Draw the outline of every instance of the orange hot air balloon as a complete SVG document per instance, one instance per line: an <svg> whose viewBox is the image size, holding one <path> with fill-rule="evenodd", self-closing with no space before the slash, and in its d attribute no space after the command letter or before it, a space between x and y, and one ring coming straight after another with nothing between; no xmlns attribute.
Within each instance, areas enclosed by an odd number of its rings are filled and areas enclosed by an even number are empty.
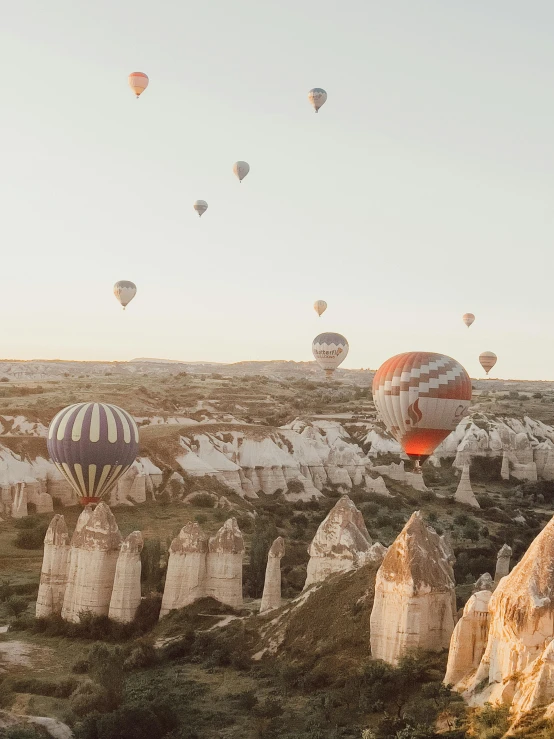
<svg viewBox="0 0 554 739"><path fill-rule="evenodd" d="M480 354L479 361L481 365L485 371L487 376L488 376L490 370L493 368L497 361L497 356L493 352L487 351Z"/></svg>
<svg viewBox="0 0 554 739"><path fill-rule="evenodd" d="M375 374L372 387L374 403L389 432L399 441L407 455L416 461L416 468L431 455L436 448L456 427L468 411L472 395L471 381L465 369L456 360L441 354L426 352L409 352L394 356L385 362Z"/></svg>
<svg viewBox="0 0 554 739"><path fill-rule="evenodd" d="M138 100L138 98L147 87L149 83L149 79L147 75L141 72L134 72L129 75L128 81L131 88L135 94Z"/></svg>
<svg viewBox="0 0 554 739"><path fill-rule="evenodd" d="M471 313L465 313L463 316L463 321L468 328L470 327L475 320L475 315Z"/></svg>
<svg viewBox="0 0 554 739"><path fill-rule="evenodd" d="M323 313L327 309L327 305L326 301L322 300L317 300L314 304L314 309L317 313L320 318Z"/></svg>

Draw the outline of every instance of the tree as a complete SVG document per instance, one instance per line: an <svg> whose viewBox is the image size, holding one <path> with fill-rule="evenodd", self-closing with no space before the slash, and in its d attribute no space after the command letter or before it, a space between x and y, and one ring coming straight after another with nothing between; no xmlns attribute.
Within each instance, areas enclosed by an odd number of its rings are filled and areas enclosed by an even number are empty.
<svg viewBox="0 0 554 739"><path fill-rule="evenodd" d="M89 674L91 678L105 689L108 697L106 708L108 710L112 710L118 707L121 703L123 695L124 681L124 657L122 649L118 647L111 648L101 642L91 647L88 658L89 666Z"/></svg>

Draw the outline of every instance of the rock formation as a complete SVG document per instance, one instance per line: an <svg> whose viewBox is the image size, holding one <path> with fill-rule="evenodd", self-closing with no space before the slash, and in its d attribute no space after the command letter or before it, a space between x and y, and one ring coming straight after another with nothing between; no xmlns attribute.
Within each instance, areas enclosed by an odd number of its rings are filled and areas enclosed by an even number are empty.
<svg viewBox="0 0 554 739"><path fill-rule="evenodd" d="M55 515L52 520L47 530L44 542L44 553L36 609L36 618L61 614L67 581L69 550L69 536L63 515Z"/></svg>
<svg viewBox="0 0 554 739"><path fill-rule="evenodd" d="M511 702L515 693L524 705L533 700L528 696L541 694L548 703L554 700L554 691L546 695L544 685L549 686L551 651L547 649L554 635L554 517L535 539L521 560L508 575L501 579L492 596L489 604L490 624L486 649L476 674L470 681L469 691L481 690L483 682L489 683L482 697L476 696L474 700ZM529 686L534 680L536 689ZM543 685L539 690L537 680Z"/></svg>
<svg viewBox="0 0 554 739"><path fill-rule="evenodd" d="M242 585L242 565L243 555L245 551L243 537L235 518L229 518L215 535L209 539L206 572L206 579L205 594L233 607L239 607L243 604Z"/></svg>
<svg viewBox="0 0 554 739"><path fill-rule="evenodd" d="M497 585L501 578L509 574L510 568L510 561L512 554L512 549L506 544L504 544L499 551L497 555L497 561L494 581Z"/></svg>
<svg viewBox="0 0 554 739"><path fill-rule="evenodd" d="M12 518L20 518L28 516L27 499L27 494L25 486L25 483L20 483L16 486L16 490L12 506Z"/></svg>
<svg viewBox="0 0 554 739"><path fill-rule="evenodd" d="M512 709L516 715L529 712L538 707L550 704L554 710L554 639L549 642L540 656L524 670L520 678L513 698Z"/></svg>
<svg viewBox="0 0 554 739"><path fill-rule="evenodd" d="M371 650L373 657L395 664L402 655L414 648L437 651L448 647L454 627L455 609L454 579L450 554L447 550L446 545L432 528L427 527L420 512L415 512L389 549L377 573L375 591L375 598L370 620Z"/></svg>
<svg viewBox="0 0 554 739"><path fill-rule="evenodd" d="M490 590L483 590L473 594L465 605L462 616L454 628L450 644L446 674L444 681L447 685L455 685L472 674L478 667L486 647L489 625L489 615L488 606L492 594Z"/></svg>
<svg viewBox="0 0 554 739"><path fill-rule="evenodd" d="M479 592L485 590L492 592L495 588L495 584L492 576L488 573L484 573L479 577L474 586L473 591L474 593Z"/></svg>
<svg viewBox="0 0 554 739"><path fill-rule="evenodd" d="M501 479L505 480L505 481L509 480L510 476L510 468L508 455L505 451L502 456L501 475Z"/></svg>
<svg viewBox="0 0 554 739"><path fill-rule="evenodd" d="M169 558L161 609L160 618L172 610L182 608L205 595L206 562L208 547L208 539L197 522L188 522L181 530L178 536L172 541L169 551Z"/></svg>
<svg viewBox="0 0 554 739"><path fill-rule="evenodd" d="M122 542L117 561L108 615L112 619L124 623L128 623L134 620L141 598L141 561L140 556L143 546L142 535L140 531L134 531Z"/></svg>
<svg viewBox="0 0 554 739"><path fill-rule="evenodd" d="M198 524L189 522L181 530L179 534L171 543L167 574L162 603L160 618L175 609L181 608L203 597L211 597L233 607L239 607L243 604L242 589L242 562L244 551L244 541L235 518L229 518L215 535L208 539Z"/></svg>
<svg viewBox="0 0 554 739"><path fill-rule="evenodd" d="M361 513L347 495L343 495L320 525L309 547L308 551L310 558L307 569L307 576L304 588L325 579L335 572L351 570L364 564L363 556L367 553L371 546L372 542L368 533Z"/></svg>
<svg viewBox="0 0 554 739"><path fill-rule="evenodd" d="M470 475L470 469L469 464L466 463L463 468L460 480L454 497L457 502L477 508L481 508L475 496L471 486Z"/></svg>
<svg viewBox="0 0 554 739"><path fill-rule="evenodd" d="M85 508L79 519L78 526L73 536L69 561L68 582L61 615L65 620L78 622L80 612L89 611L97 615L108 615L115 573L121 541L121 535L112 512L105 502L100 502L94 511L90 512ZM84 525L78 527L82 519Z"/></svg>
<svg viewBox="0 0 554 739"><path fill-rule="evenodd" d="M281 559L285 553L284 538L278 537L273 543L269 551L265 576L264 586L260 609L260 613L278 608L281 604L281 568L280 570Z"/></svg>

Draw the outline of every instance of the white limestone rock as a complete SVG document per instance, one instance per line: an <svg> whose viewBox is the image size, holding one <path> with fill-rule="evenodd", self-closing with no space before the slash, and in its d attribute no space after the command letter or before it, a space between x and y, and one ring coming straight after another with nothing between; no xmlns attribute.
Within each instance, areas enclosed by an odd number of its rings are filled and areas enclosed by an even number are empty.
<svg viewBox="0 0 554 739"><path fill-rule="evenodd" d="M451 555L446 545L432 528L427 527L420 512L415 512L389 549L377 573L374 603L370 619L371 649L373 657L394 664L408 651L415 648L437 651L448 647L454 627L456 609Z"/></svg>
<svg viewBox="0 0 554 739"><path fill-rule="evenodd" d="M517 717L541 706L551 704L554 709L554 639L549 641L541 655L523 671L514 694L512 706L512 711Z"/></svg>
<svg viewBox="0 0 554 739"><path fill-rule="evenodd" d="M118 557L122 538L112 512L106 503L100 502L80 530L73 535L68 580L61 617L69 621L78 622L82 611L86 611L98 615L108 615Z"/></svg>
<svg viewBox="0 0 554 739"><path fill-rule="evenodd" d="M495 588L495 584L493 579L490 573L484 573L479 577L474 586L473 591L474 593L479 592L485 590L492 592Z"/></svg>
<svg viewBox="0 0 554 739"><path fill-rule="evenodd" d="M67 527L63 516L58 514L53 517L45 536L43 561L36 607L36 617L38 618L61 614L67 582L69 553L69 537Z"/></svg>
<svg viewBox="0 0 554 739"><path fill-rule="evenodd" d="M304 590L316 582L324 580L335 572L346 571L357 568L363 564L363 557L371 547L372 542L368 533L361 513L347 495L343 495L320 525L308 550L310 557L307 569L307 576Z"/></svg>
<svg viewBox="0 0 554 739"><path fill-rule="evenodd" d="M512 549L506 544L504 544L499 551L497 555L497 559L494 582L497 584L505 576L509 574L510 568L510 561L512 554Z"/></svg>
<svg viewBox="0 0 554 739"><path fill-rule="evenodd" d="M492 593L488 589L474 593L467 602L464 608L462 617L455 626L451 639L446 674L443 682L448 685L454 685L460 690L460 682L473 674L479 665L486 647L489 625L489 604Z"/></svg>
<svg viewBox="0 0 554 739"><path fill-rule="evenodd" d="M141 598L141 560L140 556L143 546L143 539L140 531L134 531L122 542L117 561L113 587L108 611L109 618L122 623L129 623L134 620Z"/></svg>
<svg viewBox="0 0 554 739"><path fill-rule="evenodd" d="M504 452L502 457L501 474L501 479L508 481L510 477L510 467L508 453Z"/></svg>
<svg viewBox="0 0 554 739"><path fill-rule="evenodd" d="M179 609L205 596L206 592L206 561L208 549L208 539L197 522L188 522L181 530L178 536L172 541L169 551L169 558L160 614L160 619L172 610Z"/></svg>
<svg viewBox="0 0 554 739"><path fill-rule="evenodd" d="M278 537L273 543L269 551L265 576L264 586L260 609L260 614L280 607L281 603L281 571L280 566L281 560L285 553L284 538Z"/></svg>
<svg viewBox="0 0 554 739"><path fill-rule="evenodd" d="M27 501L27 492L24 483L19 483L16 487L15 493L12 505L12 518L22 518L28 516Z"/></svg>
<svg viewBox="0 0 554 739"><path fill-rule="evenodd" d="M233 607L239 607L243 605L242 582L242 562L245 549L243 537L235 518L229 518L215 535L209 539L206 569L206 596L212 597L221 602Z"/></svg>
<svg viewBox="0 0 554 739"><path fill-rule="evenodd" d="M460 480L454 497L457 502L476 508L480 508L479 502L477 500L471 487L470 474L470 469L469 464L465 464L463 468Z"/></svg>
<svg viewBox="0 0 554 739"><path fill-rule="evenodd" d="M388 497L392 497L390 493L382 476L378 476L377 478L373 478L369 475L365 475L365 487L367 491Z"/></svg>

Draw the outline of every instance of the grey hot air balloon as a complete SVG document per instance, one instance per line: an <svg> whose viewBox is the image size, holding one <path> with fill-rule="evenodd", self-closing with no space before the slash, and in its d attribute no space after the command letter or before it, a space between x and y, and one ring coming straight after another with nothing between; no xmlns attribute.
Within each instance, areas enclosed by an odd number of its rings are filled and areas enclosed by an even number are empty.
<svg viewBox="0 0 554 739"><path fill-rule="evenodd" d="M241 183L244 178L249 173L250 167L248 163L244 161L237 161L233 166L233 171Z"/></svg>
<svg viewBox="0 0 554 739"><path fill-rule="evenodd" d="M325 372L329 378L333 373L346 357L349 350L349 346L345 337L340 334L331 332L327 332L319 335L313 340L312 347L313 356L318 364Z"/></svg>
<svg viewBox="0 0 554 739"><path fill-rule="evenodd" d="M114 294L123 307L124 311L128 303L136 296L137 288L133 282L125 280L121 280L114 284Z"/></svg>
<svg viewBox="0 0 554 739"><path fill-rule="evenodd" d="M116 406L106 403L87 402L75 404L65 408L56 415L49 426L47 444L49 455L60 472L72 486L83 504L96 503L107 496L110 490L133 463L138 453L139 434L135 421L127 412Z"/></svg>
<svg viewBox="0 0 554 739"><path fill-rule="evenodd" d="M327 94L325 90L321 88L314 88L309 91L308 96L309 101L317 113L320 108L324 105L327 99Z"/></svg>
<svg viewBox="0 0 554 739"><path fill-rule="evenodd" d="M194 210L198 213L198 214L200 218L207 209L208 209L208 205L206 201L202 200L196 200L193 205Z"/></svg>

